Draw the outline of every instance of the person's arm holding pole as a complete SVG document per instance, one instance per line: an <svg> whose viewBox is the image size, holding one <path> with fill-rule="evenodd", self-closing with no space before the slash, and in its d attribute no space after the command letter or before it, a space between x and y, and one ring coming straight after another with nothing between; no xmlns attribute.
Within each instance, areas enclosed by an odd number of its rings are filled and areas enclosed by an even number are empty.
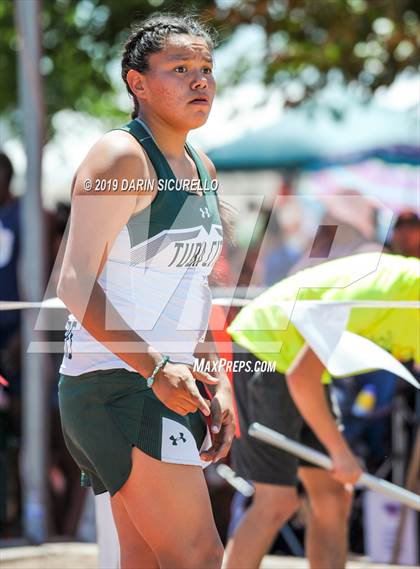
<svg viewBox="0 0 420 569"><path fill-rule="evenodd" d="M314 352L306 345L300 352L286 374L289 391L303 417L327 449L334 464L333 474L335 478L344 484L349 483L354 484L362 474L362 470L339 430L328 407L321 381L321 377L325 368Z"/></svg>

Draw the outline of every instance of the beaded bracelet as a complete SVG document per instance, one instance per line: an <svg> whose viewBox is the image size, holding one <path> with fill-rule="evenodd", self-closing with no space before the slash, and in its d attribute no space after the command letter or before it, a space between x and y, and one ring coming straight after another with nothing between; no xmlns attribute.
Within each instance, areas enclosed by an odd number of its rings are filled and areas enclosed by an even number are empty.
<svg viewBox="0 0 420 569"><path fill-rule="evenodd" d="M159 370L163 368L167 362L171 361L170 360L169 356L164 355L161 361L157 364L152 373L147 379L146 377L146 383L148 388L151 388L155 380L155 377Z"/></svg>

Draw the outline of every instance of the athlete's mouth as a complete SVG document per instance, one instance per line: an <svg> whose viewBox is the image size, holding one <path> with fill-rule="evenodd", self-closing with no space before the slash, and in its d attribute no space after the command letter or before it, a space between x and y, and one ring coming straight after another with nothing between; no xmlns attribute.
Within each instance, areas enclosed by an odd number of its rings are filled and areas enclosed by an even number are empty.
<svg viewBox="0 0 420 569"><path fill-rule="evenodd" d="M198 96L191 100L190 103L199 104L209 105L209 98L206 96Z"/></svg>

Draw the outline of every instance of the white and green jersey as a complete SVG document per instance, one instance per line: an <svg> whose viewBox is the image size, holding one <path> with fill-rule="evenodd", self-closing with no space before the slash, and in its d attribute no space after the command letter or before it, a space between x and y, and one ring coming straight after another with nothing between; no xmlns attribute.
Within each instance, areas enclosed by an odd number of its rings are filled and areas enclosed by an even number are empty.
<svg viewBox="0 0 420 569"><path fill-rule="evenodd" d="M208 285L208 277L221 251L223 240L223 233L214 183L194 148L186 141L186 149L196 164L202 187L205 191L201 195L178 189L169 189L158 191L154 201L144 210L133 215L119 233L98 280L109 300L132 329L161 353L169 355L173 361L193 364L196 344L204 338L211 310L211 292ZM66 328L65 341L65 352L60 370L63 374L76 375L100 369L123 368L134 371L131 367L93 338L70 313ZM156 171L160 188L167 180L176 182L176 178L169 164L154 140L151 132L143 121L136 119L122 128L136 138L148 155Z"/></svg>

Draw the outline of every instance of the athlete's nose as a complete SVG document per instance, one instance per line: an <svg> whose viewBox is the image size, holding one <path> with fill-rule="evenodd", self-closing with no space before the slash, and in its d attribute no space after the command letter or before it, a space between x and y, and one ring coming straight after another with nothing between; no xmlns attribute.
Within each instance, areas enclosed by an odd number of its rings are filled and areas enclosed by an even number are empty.
<svg viewBox="0 0 420 569"><path fill-rule="evenodd" d="M201 73L193 80L192 84L192 88L194 89L207 88L208 84L207 82L207 78Z"/></svg>

